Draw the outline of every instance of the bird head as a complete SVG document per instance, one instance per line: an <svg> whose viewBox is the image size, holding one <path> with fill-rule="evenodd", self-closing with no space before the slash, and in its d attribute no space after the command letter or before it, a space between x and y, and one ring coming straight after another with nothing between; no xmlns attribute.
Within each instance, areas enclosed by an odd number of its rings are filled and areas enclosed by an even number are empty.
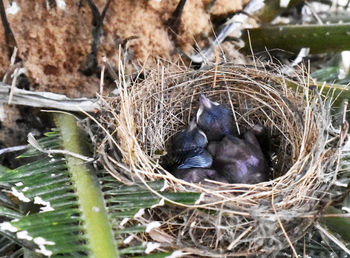
<svg viewBox="0 0 350 258"><path fill-rule="evenodd" d="M214 140L220 140L224 135L232 134L234 130L233 127L233 117L230 111L226 106L210 100L202 93L200 96L200 105L196 115L196 121L198 126L206 135L209 141Z"/></svg>
<svg viewBox="0 0 350 258"><path fill-rule="evenodd" d="M213 106L219 106L219 103L212 101L205 96L204 94L200 94L200 104L196 117L198 122L199 118L204 111L212 109Z"/></svg>
<svg viewBox="0 0 350 258"><path fill-rule="evenodd" d="M198 128L196 123L193 119L186 128L179 132L174 136L172 141L173 145L173 149L176 151L189 151L194 150L200 148L204 148L207 144L207 138L205 134Z"/></svg>

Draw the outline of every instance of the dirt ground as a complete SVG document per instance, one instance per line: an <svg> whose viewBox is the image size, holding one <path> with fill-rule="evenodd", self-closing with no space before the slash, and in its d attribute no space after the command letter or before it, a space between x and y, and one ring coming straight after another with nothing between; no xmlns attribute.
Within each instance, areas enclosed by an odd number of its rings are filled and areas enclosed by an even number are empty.
<svg viewBox="0 0 350 258"><path fill-rule="evenodd" d="M61 0L54 1L50 0L42 1L8 0L4 2L7 17L18 48L18 56L22 62L21 65L26 69L28 78L31 83L32 89L66 94L71 97L94 96L97 90L102 57L105 56L116 68L119 60L119 44L123 47L124 61L132 63L131 70L136 69L143 65L152 65L156 57L172 59L180 52L193 53L195 47L204 47L212 33L213 27L212 21L241 10L248 1L206 0L192 0L186 2L180 17L173 17L179 1L165 0L146 0L142 1L124 0L120 1L112 0L106 13L100 33L99 43L95 52L98 64L92 72L85 72L86 60L91 50L93 42L93 30L97 28L100 21L94 18L88 1L82 0L65 1ZM3 76L9 67L11 53L3 43L0 48L0 76ZM108 0L93 0L96 8L94 17L101 16ZM0 26L0 41L5 42L4 28Z"/></svg>
<svg viewBox="0 0 350 258"><path fill-rule="evenodd" d="M136 72L142 67L152 67L158 58L175 61L184 53L189 55L206 46L217 28L216 24L222 24L234 13L240 11L249 0L232 1L226 0L192 0L186 2L180 16L177 7L180 0L145 0L141 1L129 0L111 0L103 18L103 11L107 4L108 0L74 0L70 1L56 0L27 1L23 0L4 0L3 2L10 29L13 33L13 37L7 33L6 26L0 26L0 62L0 76L6 84L11 84L12 80L11 76L16 68L25 68L25 73L17 83L17 87L35 91L45 91L64 94L71 97L94 97L98 91L102 57L106 57L116 71L121 58L128 74ZM39 114L38 110L30 108L4 105L0 111L1 115L0 146L3 147L26 143L26 137L29 131L39 133L45 126L46 121L29 114ZM108 72L105 79L105 94L114 88L113 80L108 78ZM17 46L16 61L11 64L11 58ZM238 53L234 46L229 46L229 52Z"/></svg>

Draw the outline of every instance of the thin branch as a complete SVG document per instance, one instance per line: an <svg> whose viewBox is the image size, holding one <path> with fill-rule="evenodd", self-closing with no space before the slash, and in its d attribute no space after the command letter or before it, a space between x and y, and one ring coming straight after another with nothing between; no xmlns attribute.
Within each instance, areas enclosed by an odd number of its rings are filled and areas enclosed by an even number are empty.
<svg viewBox="0 0 350 258"><path fill-rule="evenodd" d="M11 104L30 106L34 107L47 108L51 108L70 111L79 111L83 110L87 112L93 112L100 109L100 106L97 99L93 98L69 98L65 95L52 93L48 92L36 92L24 90L22 89L14 88L12 92L13 96L11 102ZM0 82L0 104L4 103L8 103L9 99L10 91L11 87L8 85Z"/></svg>
<svg viewBox="0 0 350 258"><path fill-rule="evenodd" d="M197 54L188 57L195 63L208 62L209 59L215 51L216 47L220 45L232 32L241 30L246 20L251 15L262 9L265 5L264 1L260 0L254 0L249 2L249 4L244 8L243 12L235 15L227 22L225 26L219 33L213 42L209 46L205 48Z"/></svg>
<svg viewBox="0 0 350 258"><path fill-rule="evenodd" d="M90 53L88 55L84 63L81 68L81 72L88 76L92 74L97 71L98 66L97 57L98 47L100 43L101 36L103 35L103 22L111 2L111 0L108 0L108 1L103 10L101 14L100 13L98 9L93 0L86 0L91 10L93 18L92 25L93 25L92 34L92 40Z"/></svg>
<svg viewBox="0 0 350 258"><path fill-rule="evenodd" d="M13 50L17 45L14 35L12 31L9 23L7 19L6 13L3 1L1 0L0 3L0 13L1 19L3 26L5 34L5 38L8 50L8 53L10 59Z"/></svg>
<svg viewBox="0 0 350 258"><path fill-rule="evenodd" d="M28 145L18 145L20 146L15 146L6 148L0 149L0 155L7 153L12 152L20 151L28 148Z"/></svg>

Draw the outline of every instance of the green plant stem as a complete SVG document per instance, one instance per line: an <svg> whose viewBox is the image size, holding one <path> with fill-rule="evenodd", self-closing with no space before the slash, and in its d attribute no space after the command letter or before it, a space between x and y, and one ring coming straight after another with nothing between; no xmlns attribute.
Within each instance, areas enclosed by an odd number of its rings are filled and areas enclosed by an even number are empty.
<svg viewBox="0 0 350 258"><path fill-rule="evenodd" d="M324 225L326 225L328 229L334 233L335 231L341 237L340 241L341 240L349 249L350 245L350 220L349 218L339 217L329 217L327 218L321 218L320 222ZM330 207L323 213L328 214L342 214L342 211L333 207Z"/></svg>
<svg viewBox="0 0 350 258"><path fill-rule="evenodd" d="M350 38L350 23L344 24L312 25L298 25L276 26L268 26L249 30L249 37L246 33L242 36L245 43L244 51L250 52L249 45L249 38L250 38L252 48L254 52L276 49L280 49L297 53L302 48L310 48L310 53L314 54L328 52L339 52L343 50L349 50L350 46L349 42Z"/></svg>
<svg viewBox="0 0 350 258"><path fill-rule="evenodd" d="M287 7L281 7L281 1L279 0L268 0L270 1L265 1L265 5L264 6L257 14L258 20L262 23L267 23L271 21L278 15L283 11L289 8L294 7L299 4L303 2L303 0L291 0L289 3Z"/></svg>
<svg viewBox="0 0 350 258"><path fill-rule="evenodd" d="M71 174L77 193L81 211L84 219L88 242L91 252L90 256L99 258L106 257L119 257L118 251L108 219L106 210L97 179L86 166L82 160L71 156L66 156L67 160L68 168ZM56 123L62 134L64 149L73 152L81 154L85 154L85 148L75 120L73 116L59 113L54 115Z"/></svg>
<svg viewBox="0 0 350 258"><path fill-rule="evenodd" d="M314 83L314 82L310 80L310 87L315 87L319 90L318 91L322 90L322 94L321 95L324 100L328 100L332 97L332 106L336 108L338 108L342 105L344 100L350 100L350 91L348 87L344 85L336 84L332 84L320 82ZM287 79L283 80L280 80L280 78L276 76L274 78L277 82L279 79L281 84L286 83L286 85L294 90L298 90L300 88L299 87L298 83L292 80ZM275 75L270 75L273 76Z"/></svg>

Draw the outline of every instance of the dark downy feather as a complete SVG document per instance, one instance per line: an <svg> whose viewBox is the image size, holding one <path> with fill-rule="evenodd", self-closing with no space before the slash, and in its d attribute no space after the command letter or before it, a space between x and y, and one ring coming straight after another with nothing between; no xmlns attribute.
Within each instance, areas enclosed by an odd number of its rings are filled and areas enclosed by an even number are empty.
<svg viewBox="0 0 350 258"><path fill-rule="evenodd" d="M220 142L211 142L208 147L208 151L213 155L214 159L213 164L213 168L217 170L229 183L250 183L252 184L261 182L267 180L269 168L255 135L250 130L243 135L243 139L229 135L225 136Z"/></svg>

